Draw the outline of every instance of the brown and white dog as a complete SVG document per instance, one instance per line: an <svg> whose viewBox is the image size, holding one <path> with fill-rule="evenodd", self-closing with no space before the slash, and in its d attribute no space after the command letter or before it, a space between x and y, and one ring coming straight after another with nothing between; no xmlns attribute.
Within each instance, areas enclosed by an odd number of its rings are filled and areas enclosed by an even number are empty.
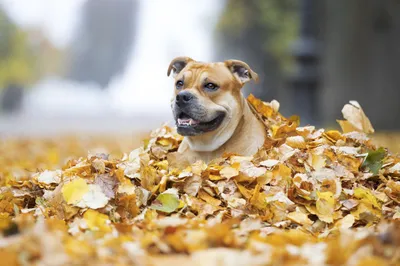
<svg viewBox="0 0 400 266"><path fill-rule="evenodd" d="M184 138L178 150L179 157L192 163L198 160L206 162L221 156L225 153L234 153L246 156L253 155L263 145L266 134L264 126L252 112L241 91L244 84L251 80L258 81L258 75L244 62L237 60L230 60L214 63L204 63L196 61L188 57L178 57L171 61L167 72L168 76L172 73L175 79L175 85L174 98L171 105L178 132Z"/></svg>

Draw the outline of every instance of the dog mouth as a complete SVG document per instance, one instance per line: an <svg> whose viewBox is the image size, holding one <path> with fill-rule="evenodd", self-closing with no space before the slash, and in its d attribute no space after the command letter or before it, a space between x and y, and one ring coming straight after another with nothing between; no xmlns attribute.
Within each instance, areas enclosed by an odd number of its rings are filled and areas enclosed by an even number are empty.
<svg viewBox="0 0 400 266"><path fill-rule="evenodd" d="M185 136L191 136L214 130L219 127L219 126L222 122L225 116L225 113L221 112L217 113L216 117L211 120L207 121L204 121L198 120L194 118L188 114L184 112L181 112L178 116L176 120L176 124L178 129L178 133Z"/></svg>
<svg viewBox="0 0 400 266"><path fill-rule="evenodd" d="M180 126L193 126L197 125L201 123L199 120L196 120L191 117L185 113L181 113L178 118L177 121L177 125Z"/></svg>

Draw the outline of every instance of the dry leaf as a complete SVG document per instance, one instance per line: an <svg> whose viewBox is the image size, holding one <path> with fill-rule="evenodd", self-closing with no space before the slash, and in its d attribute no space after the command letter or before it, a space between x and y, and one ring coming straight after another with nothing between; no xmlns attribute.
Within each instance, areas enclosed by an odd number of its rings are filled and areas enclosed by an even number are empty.
<svg viewBox="0 0 400 266"><path fill-rule="evenodd" d="M342 127L343 132L345 133L349 132L350 128L349 127L355 128L357 132L358 131L363 132L368 134L370 133L374 133L374 130L368 118L363 111L361 107L357 101L350 101L350 104L347 104L343 107L342 112L343 116L347 121L350 125L348 125L344 122L340 123Z"/></svg>
<svg viewBox="0 0 400 266"><path fill-rule="evenodd" d="M313 126L299 127L299 117L286 118L278 113L278 102L265 103L251 95L248 104L259 120L265 125L267 137L265 143L255 155L246 157L228 153L207 163L201 162L190 164L176 152L182 140L175 129L165 126L153 131L143 146L124 156L93 155L85 156L85 147L79 155L73 152L83 141L71 143L65 140L57 142L28 140L23 144L9 140L0 141L0 151L8 151L0 155L0 205L1 255L6 264L47 265L81 265L89 263L95 265L150 265L153 258L163 256L157 262L163 264L185 264L201 263L205 264L270 265L278 262L285 265L392 265L399 257L400 221L400 157L391 154L385 149L376 149L364 132L343 133L333 130L317 129ZM363 132L368 131L368 123L360 108L353 102L352 112L343 123L353 129L361 125ZM69 160L63 167L54 164L68 156ZM54 171L45 170L35 174L36 169L59 169ZM112 150L118 146L114 144L108 148Z"/></svg>
<svg viewBox="0 0 400 266"><path fill-rule="evenodd" d="M102 191L107 197L111 199L115 197L115 190L117 185L117 181L115 177L108 174L99 174L101 175L97 175L95 179L95 184L99 185Z"/></svg>
<svg viewBox="0 0 400 266"><path fill-rule="evenodd" d="M227 166L225 167L221 170L220 171L221 177L229 179L233 177L238 175L239 173L240 172L236 169L232 167Z"/></svg>

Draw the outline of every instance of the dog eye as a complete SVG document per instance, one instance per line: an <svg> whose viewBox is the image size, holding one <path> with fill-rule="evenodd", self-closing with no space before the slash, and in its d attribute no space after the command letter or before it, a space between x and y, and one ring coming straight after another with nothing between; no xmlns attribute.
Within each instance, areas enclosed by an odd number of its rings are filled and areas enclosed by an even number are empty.
<svg viewBox="0 0 400 266"><path fill-rule="evenodd" d="M178 90L182 88L184 84L183 81L180 80L176 82L176 89L178 89Z"/></svg>
<svg viewBox="0 0 400 266"><path fill-rule="evenodd" d="M216 85L212 83L209 83L205 85L205 88L209 90L214 90L218 89L217 85Z"/></svg>

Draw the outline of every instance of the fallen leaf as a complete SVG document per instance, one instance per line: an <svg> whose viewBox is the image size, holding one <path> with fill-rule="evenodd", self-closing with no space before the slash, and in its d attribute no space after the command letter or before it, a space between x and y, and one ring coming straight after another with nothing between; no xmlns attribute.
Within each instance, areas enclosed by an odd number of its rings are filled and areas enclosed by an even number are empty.
<svg viewBox="0 0 400 266"><path fill-rule="evenodd" d="M377 199L372 193L371 191L365 188L359 187L355 189L354 190L354 196L362 202L372 206L380 210L381 206Z"/></svg>
<svg viewBox="0 0 400 266"><path fill-rule="evenodd" d="M257 112L261 114L265 117L269 117L276 112L277 109L279 109L279 103L276 101L274 102L273 107L270 106L264 103L260 100L255 97L253 96L255 95L250 94L247 99L250 104L255 108Z"/></svg>
<svg viewBox="0 0 400 266"><path fill-rule="evenodd" d="M107 232L111 232L110 221L107 215L98 212L94 210L89 209L84 213L83 217L86 222L89 229L93 231L100 231L105 233Z"/></svg>
<svg viewBox="0 0 400 266"><path fill-rule="evenodd" d="M306 148L306 143L303 137L301 136L291 136L286 139L286 144L291 147L294 148L302 149Z"/></svg>
<svg viewBox="0 0 400 266"><path fill-rule="evenodd" d="M82 199L83 195L85 195L89 190L89 188L85 180L81 178L78 178L66 184L62 187L62 192L64 199L68 204L72 204L74 205Z"/></svg>
<svg viewBox="0 0 400 266"><path fill-rule="evenodd" d="M278 160L271 159L267 160L260 162L260 165L264 166L268 168L271 168L278 164L280 161Z"/></svg>
<svg viewBox="0 0 400 266"><path fill-rule="evenodd" d="M51 171L46 170L37 175L36 176L38 182L43 183L48 185L51 184L57 184L61 182L61 178L62 172L61 170Z"/></svg>
<svg viewBox="0 0 400 266"><path fill-rule="evenodd" d="M101 187L97 185L92 184L88 185L89 189L88 190L82 197L79 201L74 204L76 206L82 208L88 208L97 209L105 207L109 200L109 199L102 191Z"/></svg>
<svg viewBox="0 0 400 266"><path fill-rule="evenodd" d="M108 174L100 174L96 176L95 180L95 184L99 185L102 191L107 197L112 199L113 198L115 197L115 190L117 185L117 181L115 177Z"/></svg>
<svg viewBox="0 0 400 266"><path fill-rule="evenodd" d="M307 214L304 213L299 211L295 211L288 214L287 217L288 218L294 222L300 225L311 225L313 222L308 218Z"/></svg>
<svg viewBox="0 0 400 266"><path fill-rule="evenodd" d="M333 218L335 203L334 196L332 192L321 192L317 191L316 210L316 214L320 220L327 223L331 223L333 222Z"/></svg>
<svg viewBox="0 0 400 266"><path fill-rule="evenodd" d="M374 130L368 118L363 111L361 107L357 101L350 101L350 104L347 104L343 107L342 112L344 118L358 131L363 132L368 134L370 133L374 133Z"/></svg>
<svg viewBox="0 0 400 266"><path fill-rule="evenodd" d="M229 179L233 177L238 175L239 173L239 171L238 170L234 168L229 166L226 166L220 170L220 173L223 178L225 178Z"/></svg>
<svg viewBox="0 0 400 266"><path fill-rule="evenodd" d="M157 197L153 202L150 207L152 209L160 211L167 213L169 213L173 212L179 207L180 203L178 196L175 194L165 192L161 194L157 196Z"/></svg>
<svg viewBox="0 0 400 266"><path fill-rule="evenodd" d="M378 174L383 164L383 160L385 157L386 152L384 148L380 148L377 150L373 151L369 151L368 154L363 163L362 166L368 168L374 175Z"/></svg>
<svg viewBox="0 0 400 266"><path fill-rule="evenodd" d="M336 227L342 229L348 229L352 227L355 222L355 217L351 214L349 214L347 215L336 223Z"/></svg>

